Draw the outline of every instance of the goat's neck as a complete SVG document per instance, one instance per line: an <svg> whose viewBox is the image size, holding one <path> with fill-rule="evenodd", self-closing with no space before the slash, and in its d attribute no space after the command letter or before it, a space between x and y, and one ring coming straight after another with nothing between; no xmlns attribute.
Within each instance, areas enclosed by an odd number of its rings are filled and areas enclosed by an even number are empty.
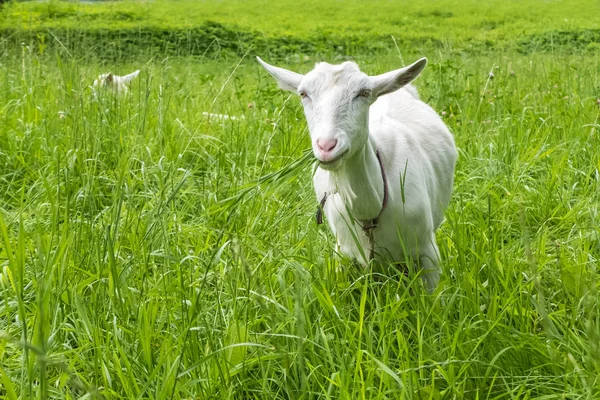
<svg viewBox="0 0 600 400"><path fill-rule="evenodd" d="M345 160L338 170L332 172L332 177L335 182L338 192L353 217L358 220L364 221L376 218L380 213L382 209L384 196L384 185L381 166L377 157L376 147L370 135L365 144L351 156Z"/></svg>

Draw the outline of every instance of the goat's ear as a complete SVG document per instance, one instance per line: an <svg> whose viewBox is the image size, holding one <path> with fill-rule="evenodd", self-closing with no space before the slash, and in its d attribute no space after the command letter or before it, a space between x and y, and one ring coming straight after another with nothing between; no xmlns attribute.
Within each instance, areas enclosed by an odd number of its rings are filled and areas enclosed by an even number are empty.
<svg viewBox="0 0 600 400"><path fill-rule="evenodd" d="M427 58L421 58L421 59L406 67L380 75L370 77L373 93L376 97L396 91L416 79L423 70L427 64Z"/></svg>
<svg viewBox="0 0 600 400"><path fill-rule="evenodd" d="M106 75L105 82L110 83L114 82L113 81L113 74L110 72Z"/></svg>
<svg viewBox="0 0 600 400"><path fill-rule="evenodd" d="M265 62L259 57L256 58L260 63L278 82L280 87L285 90L296 92L299 85L303 78L303 75L281 68L270 65Z"/></svg>
<svg viewBox="0 0 600 400"><path fill-rule="evenodd" d="M129 74L122 77L122 81L127 84L128 83L139 75L140 71L141 70L137 70L132 73Z"/></svg>

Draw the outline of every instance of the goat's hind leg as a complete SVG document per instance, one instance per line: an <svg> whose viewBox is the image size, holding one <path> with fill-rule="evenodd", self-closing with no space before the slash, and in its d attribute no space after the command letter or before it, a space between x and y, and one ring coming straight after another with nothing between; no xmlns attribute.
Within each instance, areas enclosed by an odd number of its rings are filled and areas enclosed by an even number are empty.
<svg viewBox="0 0 600 400"><path fill-rule="evenodd" d="M435 240L435 234L433 234L429 242L420 248L418 258L420 267L422 270L422 280L428 292L432 293L440 282L441 270L439 266L439 250Z"/></svg>

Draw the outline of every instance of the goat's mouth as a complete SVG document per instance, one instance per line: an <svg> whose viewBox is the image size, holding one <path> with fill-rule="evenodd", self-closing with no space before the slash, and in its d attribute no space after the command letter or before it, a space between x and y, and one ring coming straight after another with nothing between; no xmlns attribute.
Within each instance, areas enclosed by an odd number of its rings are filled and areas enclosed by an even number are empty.
<svg viewBox="0 0 600 400"><path fill-rule="evenodd" d="M338 163L348 151L349 150L346 150L337 157L333 159L325 161L318 159L319 163L319 165L325 167L326 170L327 168L328 167L332 167L338 164Z"/></svg>

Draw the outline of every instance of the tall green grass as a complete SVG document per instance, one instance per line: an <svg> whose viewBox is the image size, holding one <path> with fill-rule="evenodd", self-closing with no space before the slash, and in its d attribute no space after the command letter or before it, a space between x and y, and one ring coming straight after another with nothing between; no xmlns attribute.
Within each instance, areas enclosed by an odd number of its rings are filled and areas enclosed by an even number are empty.
<svg viewBox="0 0 600 400"><path fill-rule="evenodd" d="M252 59L156 58L114 66L113 73L126 73L141 66L143 71L126 97L88 87L107 67L58 49L46 52L24 45L5 54L0 79L0 398L188 398L472 399L592 399L600 397L600 324L598 310L600 172L598 55L585 53L579 55L494 53L469 58L437 50L384 54L357 54L355 58L368 73L381 73L425 54L431 63L417 83L423 98L440 112L454 133L460 151L454 195L438 237L445 276L435 294L425 294L416 275L363 270L335 254L334 240L326 229L315 225L308 136L298 99L280 91ZM287 61L286 67L308 72L313 58ZM203 112L236 115L240 119L223 121L205 116ZM333 51L328 61L340 61Z"/></svg>

